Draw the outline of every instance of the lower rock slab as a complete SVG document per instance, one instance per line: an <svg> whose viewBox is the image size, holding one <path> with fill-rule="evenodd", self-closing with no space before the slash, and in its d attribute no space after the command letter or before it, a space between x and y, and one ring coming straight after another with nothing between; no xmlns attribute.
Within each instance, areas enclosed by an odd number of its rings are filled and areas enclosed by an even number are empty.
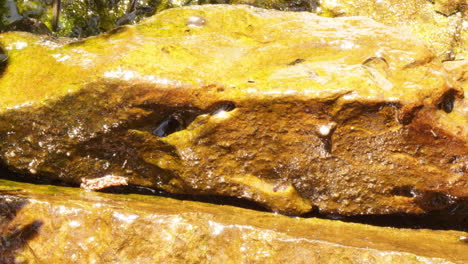
<svg viewBox="0 0 468 264"><path fill-rule="evenodd" d="M0 180L0 263L219 263L468 263L467 232L400 229L341 222L332 220L296 218L234 207L179 200L161 197L130 194L109 194L86 191L80 189L43 185L36 185Z"/></svg>

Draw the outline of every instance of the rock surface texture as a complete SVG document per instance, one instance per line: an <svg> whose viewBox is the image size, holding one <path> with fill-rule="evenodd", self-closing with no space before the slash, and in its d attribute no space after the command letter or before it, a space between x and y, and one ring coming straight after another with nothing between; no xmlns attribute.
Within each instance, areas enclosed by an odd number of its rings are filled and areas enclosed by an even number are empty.
<svg viewBox="0 0 468 264"><path fill-rule="evenodd" d="M437 0L433 1L421 0L398 1L398 0L377 1L373 0L356 0L352 1L338 0L321 0L318 13L322 15L335 17L338 16L365 16L387 25L400 27L403 30L410 30L414 35L423 40L434 49L438 57L443 60L455 60L468 59L467 40L468 42L468 24L467 20L468 10L468 5L466 0Z"/></svg>
<svg viewBox="0 0 468 264"><path fill-rule="evenodd" d="M437 58L422 42L397 28L392 28L362 17L325 18L308 13L270 11L244 6L215 5L166 10L136 26L121 27L103 35L78 41L31 35L26 33L3 33L0 40L7 54L0 83L0 158L9 168L28 177L58 180L92 189L128 184L159 188L174 193L232 196L252 200L274 211L295 215L306 213L315 207L324 213L351 215L405 213L424 213L466 203L468 196L467 164L468 160L466 111L460 109L464 105L463 90L453 75L448 74Z"/></svg>
<svg viewBox="0 0 468 264"><path fill-rule="evenodd" d="M30 263L241 263L465 263L468 259L466 252L467 244L461 240L468 235L464 232L448 231L412 230L378 227L329 220L293 218L228 206L218 206L151 196L106 194L70 188L16 183L0 180L0 263L19 263L23 261Z"/></svg>

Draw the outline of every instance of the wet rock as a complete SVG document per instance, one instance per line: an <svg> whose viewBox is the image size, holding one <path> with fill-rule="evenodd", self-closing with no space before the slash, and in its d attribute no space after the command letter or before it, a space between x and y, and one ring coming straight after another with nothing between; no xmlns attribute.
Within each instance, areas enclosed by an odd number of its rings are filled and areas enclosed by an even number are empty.
<svg viewBox="0 0 468 264"><path fill-rule="evenodd" d="M387 25L398 26L410 31L416 36L425 41L434 48L438 57L444 60L455 60L467 58L466 42L461 39L462 35L468 35L466 28L466 0L457 0L453 1L441 0L432 1L422 0L400 1L396 0L386 1L362 0L349 1L339 0L321 0L318 12L323 15L330 16L365 16Z"/></svg>
<svg viewBox="0 0 468 264"><path fill-rule="evenodd" d="M435 10L436 10L442 14L449 16L462 11L466 8L467 4L466 0L436 0L432 2L436 3L435 4Z"/></svg>
<svg viewBox="0 0 468 264"><path fill-rule="evenodd" d="M117 262L132 263L204 263L208 262L221 263L310 263L466 263L468 259L466 254L466 232L400 229L362 225L329 220L293 218L234 207L205 204L152 196L105 194L71 188L17 183L0 180L0 262L5 263L31 262L66 263L113 263Z"/></svg>
<svg viewBox="0 0 468 264"><path fill-rule="evenodd" d="M468 121L468 101L466 100L456 98L453 103L454 107L452 113L448 115L435 116L433 117L439 121L436 122L438 126L443 127L452 131L457 131L454 133L458 133L462 135L466 138L468 138L467 119ZM464 91L464 98L468 97L468 60L461 60L457 61L447 61L443 63L445 68L449 71L460 84ZM458 122L455 120L464 120L464 122Z"/></svg>
<svg viewBox="0 0 468 264"><path fill-rule="evenodd" d="M315 207L323 213L350 215L404 213L420 214L450 208L462 208L468 197L467 178L466 115L459 109L464 103L462 88L424 43L397 28L391 28L362 17L325 18L309 13L271 11L244 6L215 5L166 10L137 26L121 27L98 37L67 43L25 33L7 33L0 35L0 41L8 54L8 63L0 81L0 157L11 170L32 178L57 180L78 186L114 186L119 183L159 188L174 193L229 196L252 200L274 211L296 215L308 212ZM196 26L186 24L193 16L204 22Z"/></svg>

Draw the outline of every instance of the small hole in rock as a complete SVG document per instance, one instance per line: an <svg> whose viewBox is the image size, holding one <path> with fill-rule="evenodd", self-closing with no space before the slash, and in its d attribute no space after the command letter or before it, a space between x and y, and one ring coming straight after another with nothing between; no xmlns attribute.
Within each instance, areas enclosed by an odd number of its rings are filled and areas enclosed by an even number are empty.
<svg viewBox="0 0 468 264"><path fill-rule="evenodd" d="M423 195L417 197L417 203L418 203L420 207L427 211L437 210L441 210L446 208L450 205L454 203L456 201L449 196L445 194L437 192L430 191L426 191Z"/></svg>
<svg viewBox="0 0 468 264"><path fill-rule="evenodd" d="M440 193L434 193L429 201L431 206L432 206L435 208L444 208L449 204L451 203L450 199L447 195Z"/></svg>
<svg viewBox="0 0 468 264"><path fill-rule="evenodd" d="M170 117L162 121L152 132L152 134L157 136L159 137L163 137L173 133L180 130L182 126L182 125L174 116L170 116Z"/></svg>
<svg viewBox="0 0 468 264"><path fill-rule="evenodd" d="M398 186L396 187L395 187L391 190L391 194L396 196L411 197L415 197L416 195L416 194L413 188L409 186Z"/></svg>

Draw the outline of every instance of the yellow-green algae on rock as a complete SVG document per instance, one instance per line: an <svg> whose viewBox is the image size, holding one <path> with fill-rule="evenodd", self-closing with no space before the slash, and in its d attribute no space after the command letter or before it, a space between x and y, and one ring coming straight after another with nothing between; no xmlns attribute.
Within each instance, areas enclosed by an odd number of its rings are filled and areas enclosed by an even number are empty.
<svg viewBox="0 0 468 264"><path fill-rule="evenodd" d="M11 263L24 261L28 263L223 263L456 263L466 263L468 259L466 252L467 244L459 239L467 236L467 232L402 229L379 227L328 220L291 218L283 216L228 206L213 205L151 196L107 194L85 191L80 189L18 183L0 180L0 263Z"/></svg>
<svg viewBox="0 0 468 264"><path fill-rule="evenodd" d="M392 0L381 1L369 0L355 0L351 1L341 0L321 0L317 13L327 16L365 16L387 25L397 26L410 31L416 36L424 41L434 49L438 57L444 60L453 60L468 59L468 52L466 45L468 37L467 19L467 15L468 10L466 0L438 0L434 1L420 0L410 0L406 1Z"/></svg>
<svg viewBox="0 0 468 264"><path fill-rule="evenodd" d="M136 79L158 84L200 85L220 84L238 88L226 90L228 93L240 96L257 97L266 92L255 95L249 88L272 90L277 89L288 91L296 88L302 93L331 98L348 93L352 87L360 98L375 100L380 98L395 97L396 101L412 102L421 101L430 94L445 91L446 80L436 73L442 70L430 51L419 41L399 29L386 27L364 18L321 18L309 13L280 12L252 8L245 6L207 5L168 10L147 20L138 26L123 26L103 35L64 45L57 43L50 37L35 36L25 33L3 33L1 39L10 57L10 63L2 79L2 93L10 92L1 98L2 109L24 103L54 98L83 88L83 82L89 83L103 79L122 78L131 80ZM396 58L374 68L361 65L372 56L379 58ZM207 16L206 26L187 26L187 19L193 15ZM405 76L395 74L386 80L385 71L405 70ZM414 87L415 93L404 93L400 88L403 84ZM425 76L428 68L437 72ZM356 90L357 83L367 88ZM297 59L307 63L293 64ZM345 73L351 78L342 78ZM305 67L311 72L308 76ZM28 82L35 79L34 84Z"/></svg>
<svg viewBox="0 0 468 264"><path fill-rule="evenodd" d="M5 33L0 35L0 41L8 55L8 63L0 80L0 154L4 163L11 169L33 177L55 179L85 187L114 185L118 182L159 188L175 193L226 195L253 200L272 210L288 214L303 214L316 207L322 212L351 215L364 214L419 213L442 210L466 201L468 196L466 130L466 117L455 109L463 104L463 90L430 50L420 41L398 28L392 28L363 17L326 18L307 13L270 11L246 6L208 5L167 10L135 26L121 27L103 35L78 41L36 36L25 33Z"/></svg>

